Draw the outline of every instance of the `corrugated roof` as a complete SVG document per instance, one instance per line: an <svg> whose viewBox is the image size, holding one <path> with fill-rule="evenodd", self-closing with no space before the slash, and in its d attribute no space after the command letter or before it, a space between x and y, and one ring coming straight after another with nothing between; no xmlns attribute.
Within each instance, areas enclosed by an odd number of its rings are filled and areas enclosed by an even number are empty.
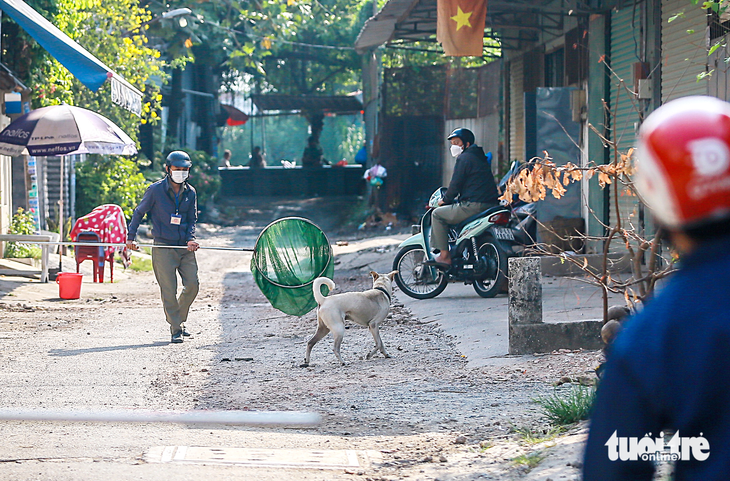
<svg viewBox="0 0 730 481"><path fill-rule="evenodd" d="M355 45L356 50L361 53L369 48L378 46L393 39L395 31L396 24L404 20L412 10L421 0L390 0L385 5L376 15L367 20L356 40Z"/></svg>
<svg viewBox="0 0 730 481"><path fill-rule="evenodd" d="M485 36L496 38L503 48L520 48L526 44L537 40L538 31L562 32L565 16L586 16L598 10L585 7L572 6L566 3L556 4L551 0L488 0ZM389 0L378 13L366 21L354 45L359 53L395 40L412 41L434 39L436 33L437 11L437 0Z"/></svg>
<svg viewBox="0 0 730 481"><path fill-rule="evenodd" d="M355 96L304 96L273 94L254 94L251 97L257 108L262 111L286 111L319 110L324 112L337 113L350 113L359 112L363 109L362 104Z"/></svg>

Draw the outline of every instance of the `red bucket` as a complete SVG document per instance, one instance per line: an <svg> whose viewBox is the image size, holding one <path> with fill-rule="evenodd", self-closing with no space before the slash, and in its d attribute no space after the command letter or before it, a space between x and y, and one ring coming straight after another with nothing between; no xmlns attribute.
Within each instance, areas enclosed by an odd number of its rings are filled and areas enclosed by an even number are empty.
<svg viewBox="0 0 730 481"><path fill-rule="evenodd" d="M79 299L82 284L83 274L63 272L58 274L57 273L56 282L59 286L59 297L63 299Z"/></svg>

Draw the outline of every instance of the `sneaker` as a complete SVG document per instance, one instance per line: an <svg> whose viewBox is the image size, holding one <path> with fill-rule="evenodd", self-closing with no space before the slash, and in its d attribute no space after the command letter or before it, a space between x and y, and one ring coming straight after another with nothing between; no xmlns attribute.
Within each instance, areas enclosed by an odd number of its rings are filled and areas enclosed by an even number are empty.
<svg viewBox="0 0 730 481"><path fill-rule="evenodd" d="M182 330L182 334L184 337L188 337L192 335L183 327Z"/></svg>
<svg viewBox="0 0 730 481"><path fill-rule="evenodd" d="M183 341L183 333L184 332L180 331L172 335L171 339L171 343L182 343Z"/></svg>

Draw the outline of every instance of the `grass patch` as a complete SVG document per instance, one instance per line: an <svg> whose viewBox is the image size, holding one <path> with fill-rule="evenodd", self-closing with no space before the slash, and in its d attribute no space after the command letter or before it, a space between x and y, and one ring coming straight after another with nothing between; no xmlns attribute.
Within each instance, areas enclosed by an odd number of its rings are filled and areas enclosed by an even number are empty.
<svg viewBox="0 0 730 481"><path fill-rule="evenodd" d="M572 386L571 390L566 393L555 392L551 395L538 398L535 400L541 407L544 414L553 425L561 426L573 424L588 418L595 399L596 391L594 387Z"/></svg>
<svg viewBox="0 0 730 481"><path fill-rule="evenodd" d="M131 261L129 267L132 270L136 272L148 272L153 270L151 258L144 257L140 256L132 256Z"/></svg>
<svg viewBox="0 0 730 481"><path fill-rule="evenodd" d="M532 445L541 443L553 440L567 430L564 426L552 426L552 427L540 429L533 429L528 427L514 428L513 431L521 436L521 441L527 444Z"/></svg>
<svg viewBox="0 0 730 481"><path fill-rule="evenodd" d="M539 451L521 455L515 458L511 461L517 466L525 466L528 471L536 467L546 456L545 452Z"/></svg>

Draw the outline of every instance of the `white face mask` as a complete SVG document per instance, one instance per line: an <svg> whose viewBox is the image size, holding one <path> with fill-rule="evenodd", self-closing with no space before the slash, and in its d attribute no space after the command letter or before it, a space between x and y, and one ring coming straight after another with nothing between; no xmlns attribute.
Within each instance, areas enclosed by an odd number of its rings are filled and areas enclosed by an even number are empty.
<svg viewBox="0 0 730 481"><path fill-rule="evenodd" d="M451 145L450 150L451 154L453 157L457 157L463 152L463 148L461 146L457 145Z"/></svg>
<svg viewBox="0 0 730 481"><path fill-rule="evenodd" d="M188 177L189 173L188 171L180 171L174 170L176 171L170 171L170 175L174 183L180 184L184 182Z"/></svg>

